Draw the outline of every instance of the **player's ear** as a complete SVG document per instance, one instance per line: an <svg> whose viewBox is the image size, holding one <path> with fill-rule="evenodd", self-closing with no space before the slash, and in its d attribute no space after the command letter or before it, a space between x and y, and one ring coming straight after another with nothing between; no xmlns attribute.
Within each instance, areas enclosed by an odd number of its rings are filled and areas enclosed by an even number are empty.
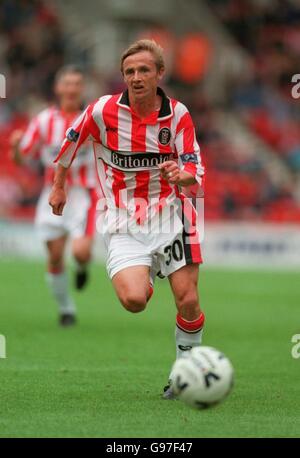
<svg viewBox="0 0 300 458"><path fill-rule="evenodd" d="M163 67L159 69L158 72L158 79L160 82L163 78L165 73L165 68Z"/></svg>
<svg viewBox="0 0 300 458"><path fill-rule="evenodd" d="M123 64L122 62L121 69L120 68L122 76L124 82L126 82L125 79L125 75L123 65Z"/></svg>
<svg viewBox="0 0 300 458"><path fill-rule="evenodd" d="M60 92L60 86L59 82L57 82L54 84L53 91L55 96L59 96Z"/></svg>

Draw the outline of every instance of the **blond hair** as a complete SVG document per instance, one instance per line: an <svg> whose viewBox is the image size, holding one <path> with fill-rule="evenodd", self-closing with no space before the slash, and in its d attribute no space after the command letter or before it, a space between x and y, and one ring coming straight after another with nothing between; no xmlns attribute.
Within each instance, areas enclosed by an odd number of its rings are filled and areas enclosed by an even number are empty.
<svg viewBox="0 0 300 458"><path fill-rule="evenodd" d="M147 39L142 39L135 42L128 47L124 52L121 57L121 71L123 74L123 64L126 58L137 53L144 51L149 51L154 56L157 69L159 71L165 68L165 65L162 47L153 40Z"/></svg>

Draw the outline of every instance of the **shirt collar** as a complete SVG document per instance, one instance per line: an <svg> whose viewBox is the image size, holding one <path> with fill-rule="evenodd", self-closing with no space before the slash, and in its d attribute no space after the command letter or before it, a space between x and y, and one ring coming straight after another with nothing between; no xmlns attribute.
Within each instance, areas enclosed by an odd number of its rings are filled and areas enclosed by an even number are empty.
<svg viewBox="0 0 300 458"><path fill-rule="evenodd" d="M173 114L173 109L171 101L166 95L164 91L159 87L157 89L157 94L161 96L162 100L161 106L160 110L158 114L157 121L161 121L166 120L172 117L174 113ZM129 101L129 97L128 90L125 90L120 96L117 102L117 105L128 110L131 110Z"/></svg>

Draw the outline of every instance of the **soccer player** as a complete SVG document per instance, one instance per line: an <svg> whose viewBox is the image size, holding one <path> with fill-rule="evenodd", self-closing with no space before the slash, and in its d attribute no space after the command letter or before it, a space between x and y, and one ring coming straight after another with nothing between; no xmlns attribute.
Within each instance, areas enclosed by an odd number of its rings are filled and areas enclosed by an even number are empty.
<svg viewBox="0 0 300 458"><path fill-rule="evenodd" d="M48 197L53 181L56 166L53 161L59 150L67 129L81 113L81 106L84 87L84 77L80 69L74 66L66 66L59 70L56 76L54 90L58 105L47 108L32 119L26 131L14 131L11 138L12 154L16 162L20 164L26 161L39 160L44 166L44 187L38 202L35 220L39 236L45 243L48 255L46 280L59 307L59 321L62 326L70 326L76 322L76 309L75 304L69 292L68 281L64 265L64 253L68 235L72 240L72 253L76 263L75 285L79 291L84 287L88 279L88 264L91 258L92 241L95 229L95 220L97 197L95 186L97 177L92 150L92 144L82 145L72 168L69 172L67 178L67 185L68 203L63 217L54 216L48 203Z"/></svg>
<svg viewBox="0 0 300 458"><path fill-rule="evenodd" d="M158 85L164 74L164 60L161 48L154 41L142 40L131 45L123 54L121 60L121 69L127 89L124 93L104 96L89 106L69 131L57 158L58 166L49 200L55 215L61 215L66 201L64 186L67 173L82 142L89 138L94 142L99 177L107 203L102 229L108 250L107 269L120 302L129 311L134 313L143 311L153 292L151 278L156 272L168 277L177 308L176 329L175 333L177 357L182 356L183 352L201 343L204 315L200 308L197 288L199 265L202 261L199 240L194 223L194 232L188 230L188 224L183 224L179 205L185 201L182 189L191 185L201 185L204 169L201 163L199 146L196 141L193 123L187 108L181 103L168 97ZM174 397L170 383L164 389L164 398L169 399ZM195 212L190 212L189 220L195 219Z"/></svg>

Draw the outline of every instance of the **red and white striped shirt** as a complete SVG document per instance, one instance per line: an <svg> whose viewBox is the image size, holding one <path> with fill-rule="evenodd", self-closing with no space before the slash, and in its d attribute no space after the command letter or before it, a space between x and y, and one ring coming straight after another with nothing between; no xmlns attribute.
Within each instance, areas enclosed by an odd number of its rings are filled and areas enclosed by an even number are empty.
<svg viewBox="0 0 300 458"><path fill-rule="evenodd" d="M102 192L109 202L108 206L126 209L129 214L137 213L141 202L146 202L146 214L155 207L162 208L165 204L170 205L180 194L178 187L169 183L161 177L158 165L167 160L176 160L182 169L192 174L200 185L205 168L201 165L200 149L196 140L194 125L187 109L183 104L173 99L168 98L159 87L158 92L162 99L161 109L153 113L145 119L140 119L131 108L129 102L128 91L117 95L107 95L90 104L69 130L56 161L68 168L76 156L78 149L87 139L92 139L94 146L94 150Z"/></svg>
<svg viewBox="0 0 300 458"><path fill-rule="evenodd" d="M21 141L20 147L21 153L25 156L29 156L40 159L45 169L45 185L52 185L56 166L55 167L54 160L61 146L67 130L79 116L80 112L68 114L55 107L51 107L44 110L32 119ZM80 147L73 167L68 171L67 182L69 186L79 186L87 188L95 188L97 182L97 178L95 170L94 157L92 145L88 143Z"/></svg>

